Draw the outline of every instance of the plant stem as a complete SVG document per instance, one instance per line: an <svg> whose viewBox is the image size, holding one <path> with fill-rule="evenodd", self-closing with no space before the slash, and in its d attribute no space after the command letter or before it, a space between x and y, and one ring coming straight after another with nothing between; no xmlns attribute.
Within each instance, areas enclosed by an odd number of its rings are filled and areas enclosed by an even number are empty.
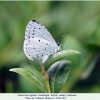
<svg viewBox="0 0 100 100"><path fill-rule="evenodd" d="M49 81L49 76L45 69L44 64L42 64L41 68L43 77L44 77L46 88L48 93L51 93Z"/></svg>

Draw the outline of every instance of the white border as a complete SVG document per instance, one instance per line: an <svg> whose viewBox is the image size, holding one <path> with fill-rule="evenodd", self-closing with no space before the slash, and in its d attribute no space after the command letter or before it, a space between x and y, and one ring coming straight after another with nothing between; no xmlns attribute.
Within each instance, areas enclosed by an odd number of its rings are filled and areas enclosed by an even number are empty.
<svg viewBox="0 0 100 100"><path fill-rule="evenodd" d="M100 93L1 93L0 96L0 100L100 100Z"/></svg>

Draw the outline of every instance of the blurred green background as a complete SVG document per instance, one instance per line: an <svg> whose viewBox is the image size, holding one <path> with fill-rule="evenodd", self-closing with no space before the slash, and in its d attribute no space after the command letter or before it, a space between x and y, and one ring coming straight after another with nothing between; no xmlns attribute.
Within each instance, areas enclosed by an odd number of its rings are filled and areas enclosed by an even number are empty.
<svg viewBox="0 0 100 100"><path fill-rule="evenodd" d="M68 80L64 86L62 90L62 92L69 93L67 92L74 93L99 93L100 91L100 2L90 2L86 1L82 2L57 1L37 1L21 2L23 1L17 2L4 2L0 1L0 92L3 93L11 93L24 92L29 93L34 92L38 93L41 92L41 91L25 78L15 73L9 71L10 68L23 68L31 70L35 70L34 68L29 62L23 51L23 44L25 32L25 29L28 22L32 19L34 19L38 21L44 25L51 33L56 41L58 41L61 36L65 33L64 39L61 43L62 45L61 49L72 49L77 50L81 52L81 55L73 55L65 58L63 59L71 60L70 72L69 73Z"/></svg>

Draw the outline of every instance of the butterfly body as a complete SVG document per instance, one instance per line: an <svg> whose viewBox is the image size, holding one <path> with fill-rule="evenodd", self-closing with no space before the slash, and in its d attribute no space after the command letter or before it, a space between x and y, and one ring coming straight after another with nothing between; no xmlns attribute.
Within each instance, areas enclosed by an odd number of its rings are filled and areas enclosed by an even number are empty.
<svg viewBox="0 0 100 100"><path fill-rule="evenodd" d="M26 56L31 60L33 60L39 58L42 60L42 64L43 63L47 60L49 56L59 51L60 50L60 46L58 45L57 44L51 35L45 27L40 23L34 20L31 20L28 24L26 28L25 34L24 47L24 51Z"/></svg>

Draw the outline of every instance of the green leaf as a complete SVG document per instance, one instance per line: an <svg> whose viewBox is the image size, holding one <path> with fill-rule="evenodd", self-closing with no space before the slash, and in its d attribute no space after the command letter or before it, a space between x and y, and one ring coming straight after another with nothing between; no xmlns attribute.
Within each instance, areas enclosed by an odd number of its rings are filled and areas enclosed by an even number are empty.
<svg viewBox="0 0 100 100"><path fill-rule="evenodd" d="M25 77L37 86L42 92L46 92L46 90L44 86L43 85L35 75L28 71L21 68L13 68L8 71L10 71L15 72Z"/></svg>
<svg viewBox="0 0 100 100"><path fill-rule="evenodd" d="M50 85L52 93L56 93L60 92L60 91L65 83L67 79L69 68L69 67L71 63L70 61L62 60L60 61L59 61L55 63L48 69L48 73L50 78Z"/></svg>
<svg viewBox="0 0 100 100"><path fill-rule="evenodd" d="M48 63L48 65L52 64L52 63L61 58L66 56L76 54L80 54L80 52L75 50L63 50L61 51L60 51L51 56L50 59L45 63Z"/></svg>
<svg viewBox="0 0 100 100"><path fill-rule="evenodd" d="M90 77L90 76L94 69L96 64L99 57L99 55L97 54L94 56L93 57L88 63L88 65L83 72L81 76L81 79L84 80Z"/></svg>
<svg viewBox="0 0 100 100"><path fill-rule="evenodd" d="M100 49L100 41L88 40L89 41L85 41L87 42L85 43L88 48L93 52L96 51L94 52L98 52Z"/></svg>

